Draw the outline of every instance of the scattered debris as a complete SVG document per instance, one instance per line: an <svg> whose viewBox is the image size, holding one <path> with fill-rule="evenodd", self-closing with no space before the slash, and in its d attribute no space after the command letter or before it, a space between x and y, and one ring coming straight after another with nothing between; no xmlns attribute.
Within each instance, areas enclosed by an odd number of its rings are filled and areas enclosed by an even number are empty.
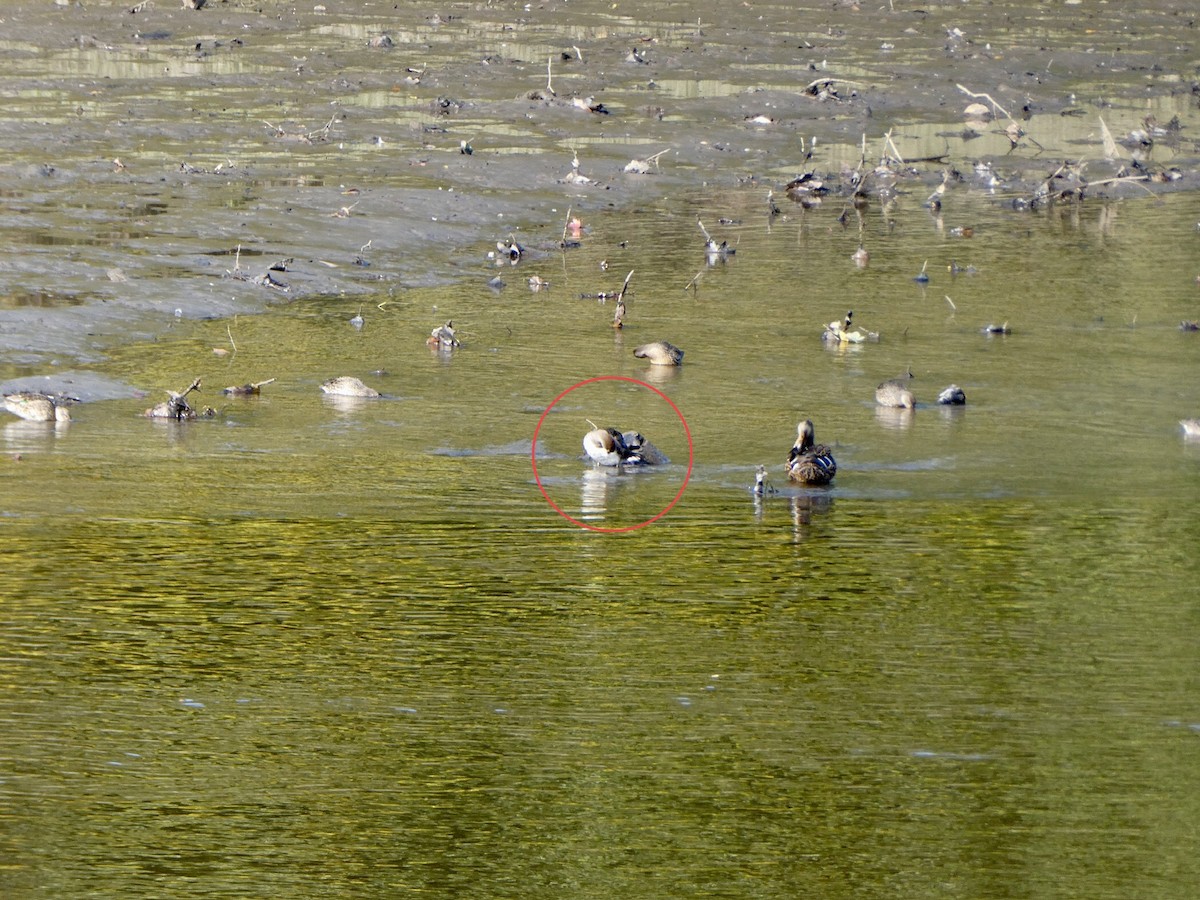
<svg viewBox="0 0 1200 900"><path fill-rule="evenodd" d="M198 376L183 392L168 391L169 399L145 411L144 416L151 418L171 419L178 421L186 421L202 417L206 418L215 416L215 410L205 406L198 410L192 407L187 400L187 395L200 389L201 380Z"/></svg>
<svg viewBox="0 0 1200 900"><path fill-rule="evenodd" d="M275 377L261 382L248 383L240 386L234 386L226 387L223 391L224 395L237 396L254 396L259 395L262 387L275 382Z"/></svg>
<svg viewBox="0 0 1200 900"><path fill-rule="evenodd" d="M462 345L457 337L452 321L447 321L444 325L440 325L432 330L430 337L426 339L426 344L433 349L451 351Z"/></svg>
<svg viewBox="0 0 1200 900"><path fill-rule="evenodd" d="M857 329L851 330L853 311L849 310L846 315L844 321L833 321L824 326L822 338L826 343L841 344L871 342L879 342L879 336L878 332L862 331Z"/></svg>

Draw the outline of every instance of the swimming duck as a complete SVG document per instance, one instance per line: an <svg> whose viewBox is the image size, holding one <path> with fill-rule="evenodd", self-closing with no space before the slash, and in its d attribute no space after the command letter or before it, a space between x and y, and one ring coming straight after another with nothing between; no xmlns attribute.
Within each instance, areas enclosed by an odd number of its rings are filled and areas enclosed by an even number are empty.
<svg viewBox="0 0 1200 900"><path fill-rule="evenodd" d="M321 385L321 390L325 393L336 396L359 397L378 397L382 396L378 391L365 385L360 379L350 376L339 376L328 380Z"/></svg>
<svg viewBox="0 0 1200 900"><path fill-rule="evenodd" d="M58 398L37 392L18 392L4 396L4 406L8 411L25 420L37 422L69 422L71 419L69 411Z"/></svg>
<svg viewBox="0 0 1200 900"><path fill-rule="evenodd" d="M876 403L881 406L911 409L915 407L915 398L913 394L908 388L908 384L913 375L909 372L900 377L885 381L878 385L875 395Z"/></svg>
<svg viewBox="0 0 1200 900"><path fill-rule="evenodd" d="M668 462L668 458L637 431L622 432L615 428L601 428L590 422L594 428L583 437L583 447L588 457L599 466L642 465L660 465Z"/></svg>
<svg viewBox="0 0 1200 900"><path fill-rule="evenodd" d="M633 355L637 358L649 359L652 365L669 366L680 366L685 352L666 341L656 341L634 348Z"/></svg>
<svg viewBox="0 0 1200 900"><path fill-rule="evenodd" d="M966 402L965 392L956 384L952 384L942 391L938 396L937 403L943 405L964 405Z"/></svg>
<svg viewBox="0 0 1200 900"><path fill-rule="evenodd" d="M797 427L797 439L789 454L786 467L789 480L806 485L827 485L837 473L837 465L828 446L814 444L815 434L812 420L803 420Z"/></svg>

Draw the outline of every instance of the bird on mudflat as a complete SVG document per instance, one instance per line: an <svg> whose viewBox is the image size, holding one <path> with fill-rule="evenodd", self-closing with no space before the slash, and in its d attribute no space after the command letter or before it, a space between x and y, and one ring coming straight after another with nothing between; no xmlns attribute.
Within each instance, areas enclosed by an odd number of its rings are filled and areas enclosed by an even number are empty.
<svg viewBox="0 0 1200 900"><path fill-rule="evenodd" d="M17 392L3 397L4 407L13 414L25 420L37 422L69 422L71 418L69 411L58 398L38 392Z"/></svg>
<svg viewBox="0 0 1200 900"><path fill-rule="evenodd" d="M825 485L830 483L836 474L837 466L830 449L824 445L815 444L815 432L812 420L804 420L797 426L797 438L788 456L786 467L789 480L803 485Z"/></svg>

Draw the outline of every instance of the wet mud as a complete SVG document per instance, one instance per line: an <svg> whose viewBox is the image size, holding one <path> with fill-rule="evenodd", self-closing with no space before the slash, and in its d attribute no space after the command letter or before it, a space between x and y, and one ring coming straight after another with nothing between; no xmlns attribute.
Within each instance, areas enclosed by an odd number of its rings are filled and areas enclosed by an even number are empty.
<svg viewBox="0 0 1200 900"><path fill-rule="evenodd" d="M0 381L5 389L68 390L86 400L129 394L121 382L89 372L123 342L155 338L176 319L233 316L307 298L361 296L379 302L410 288L492 279L496 242L519 239L532 255L555 250L567 236L567 217L737 190L766 217L814 209L833 226L850 228L900 195L934 212L958 191L984 192L1018 218L1046 205L1124 196L1135 202L1198 185L1200 79L1194 49L1199 32L1194 4L1161 0L1130 10L1081 4L991 3L656 4L646 9L602 2L305 5L213 1L196 9L164 3L22 5L4 10L0 73L7 123L1 134Z"/></svg>

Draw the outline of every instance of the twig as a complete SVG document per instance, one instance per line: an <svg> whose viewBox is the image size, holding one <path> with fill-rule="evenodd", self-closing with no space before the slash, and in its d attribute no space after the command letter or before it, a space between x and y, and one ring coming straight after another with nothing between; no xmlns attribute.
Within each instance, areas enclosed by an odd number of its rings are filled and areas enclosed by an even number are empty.
<svg viewBox="0 0 1200 900"><path fill-rule="evenodd" d="M231 328L229 324L227 324L227 333L232 348L235 353L237 352L237 347L232 335Z"/></svg>
<svg viewBox="0 0 1200 900"><path fill-rule="evenodd" d="M567 234L570 224L573 207L569 207L565 219L559 246L565 249Z"/></svg>
<svg viewBox="0 0 1200 900"><path fill-rule="evenodd" d="M627 275L620 291L617 296L618 302L622 302L634 272L632 269Z"/></svg>
<svg viewBox="0 0 1200 900"><path fill-rule="evenodd" d="M1000 112L1011 121L1013 121L1012 115L1006 110L988 93L978 93L972 91L961 84L955 84L958 89L973 99L985 99L992 105L994 110L998 110Z"/></svg>
<svg viewBox="0 0 1200 900"><path fill-rule="evenodd" d="M905 164L904 158L902 156L899 152L891 137L892 132L891 129L884 135L886 145L891 148L895 161L901 165Z"/></svg>
<svg viewBox="0 0 1200 900"><path fill-rule="evenodd" d="M546 91L552 96L557 96L552 86L552 55L548 57L547 66L547 82Z"/></svg>
<svg viewBox="0 0 1200 900"><path fill-rule="evenodd" d="M949 295L944 295L944 299L948 302L952 309L956 311L957 307L952 300Z"/></svg>

